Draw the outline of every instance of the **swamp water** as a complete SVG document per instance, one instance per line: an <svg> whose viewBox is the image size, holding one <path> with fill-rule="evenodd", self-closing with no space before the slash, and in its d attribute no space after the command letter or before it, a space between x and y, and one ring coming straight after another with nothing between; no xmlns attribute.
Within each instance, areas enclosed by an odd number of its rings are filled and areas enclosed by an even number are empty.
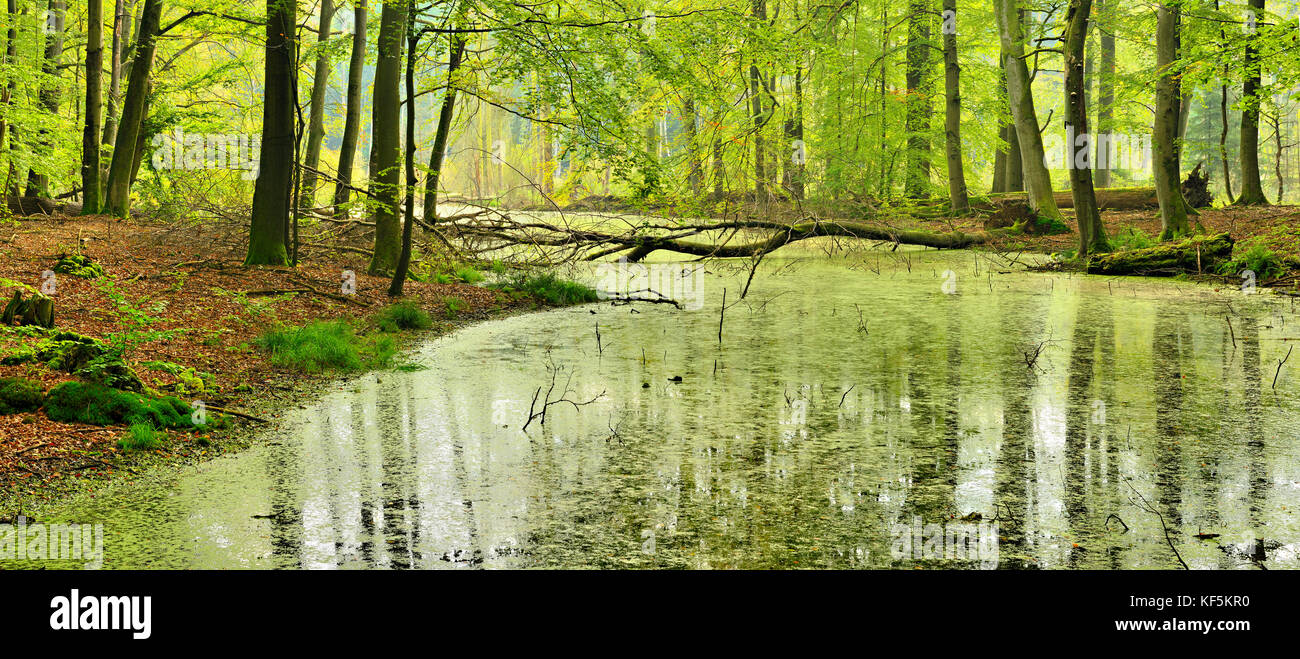
<svg viewBox="0 0 1300 659"><path fill-rule="evenodd" d="M1292 568L1300 565L1300 413L1295 402L1300 356L1277 368L1300 330L1290 299L1178 282L1010 272L970 252L902 251L844 258L767 258L742 302L748 263L712 264L699 276L699 309L682 311L665 304L594 305L528 314L473 326L427 343L408 356L427 370L363 375L290 412L252 449L74 501L41 519L104 524L105 568L979 568L1180 568L1170 541L1191 568ZM551 392L546 415L521 428ZM718 339L723 288L729 304Z"/></svg>

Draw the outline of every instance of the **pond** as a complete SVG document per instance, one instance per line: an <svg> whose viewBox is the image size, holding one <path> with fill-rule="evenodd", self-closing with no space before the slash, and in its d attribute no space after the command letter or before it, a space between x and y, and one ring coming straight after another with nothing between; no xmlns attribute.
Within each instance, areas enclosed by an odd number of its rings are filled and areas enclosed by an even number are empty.
<svg viewBox="0 0 1300 659"><path fill-rule="evenodd" d="M684 311L665 304L593 305L521 315L470 327L427 343L408 356L425 370L366 374L294 409L255 447L169 476L120 486L53 511L57 519L105 524L105 568L1181 568L1293 568L1300 565L1300 413L1295 402L1300 356L1279 367L1299 333L1291 300L1184 282L1034 273L971 252L870 251L838 256L785 250L763 261L742 301L750 263L654 264L651 269L691 279Z"/></svg>

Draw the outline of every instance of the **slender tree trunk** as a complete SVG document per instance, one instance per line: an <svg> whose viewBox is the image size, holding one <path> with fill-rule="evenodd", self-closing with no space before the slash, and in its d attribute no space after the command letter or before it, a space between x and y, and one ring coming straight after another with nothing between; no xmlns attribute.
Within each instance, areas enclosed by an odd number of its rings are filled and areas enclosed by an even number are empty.
<svg viewBox="0 0 1300 659"><path fill-rule="evenodd" d="M907 87L905 129L907 136L907 164L904 195L911 198L929 197L931 157L931 146L929 138L931 116L933 112L930 84L931 53L930 32L931 5L928 0L911 0L909 9L905 83Z"/></svg>
<svg viewBox="0 0 1300 659"><path fill-rule="evenodd" d="M365 65L367 9L367 0L355 0L354 13L353 42L347 82L345 124L339 156L338 179L333 200L336 216L345 214L345 205L349 202L359 134L361 129L362 91L362 76Z"/></svg>
<svg viewBox="0 0 1300 659"><path fill-rule="evenodd" d="M1113 107L1115 98L1116 52L1114 29L1114 4L1118 0L1098 0L1096 8L1099 35L1100 57L1098 83L1098 103L1096 133L1103 139L1095 139L1096 149L1094 182L1097 188L1106 188L1111 186L1111 164L1107 146L1114 128L1113 115Z"/></svg>
<svg viewBox="0 0 1300 659"><path fill-rule="evenodd" d="M130 9L124 0L116 0L112 36L109 89L106 100L107 107L104 114L101 144L107 149L112 147L116 135L121 89L123 54L131 23ZM103 173L100 178L107 175L107 163L102 163Z"/></svg>
<svg viewBox="0 0 1300 659"><path fill-rule="evenodd" d="M754 128L754 150L755 199L761 201L764 196L766 179L765 164L765 145L762 131L765 111L763 101L764 87L761 73L756 59L750 66L750 99L752 119ZM766 0L751 0L752 19L757 30L766 20Z"/></svg>
<svg viewBox="0 0 1300 659"><path fill-rule="evenodd" d="M134 48L126 94L123 104L121 117L116 136L105 189L105 212L125 218L129 212L129 193L136 156L136 145L140 138L145 113L149 84L162 8L161 0L145 0L139 25L137 42Z"/></svg>
<svg viewBox="0 0 1300 659"><path fill-rule="evenodd" d="M960 72L956 44L956 0L943 0L943 50L945 66L945 135L949 196L951 211L955 216L969 213L969 202L962 159L961 124Z"/></svg>
<svg viewBox="0 0 1300 659"><path fill-rule="evenodd" d="M64 39L65 9L64 0L49 0L47 5L51 22L43 25L47 30L42 68L43 72L52 79L57 79L60 70L59 61L62 56ZM58 116L60 91L56 82L47 82L41 89L39 95L41 108L53 118ZM28 186L26 192L27 197L50 196L48 176L36 168L29 169ZM38 143L42 156L49 157L53 150L48 131L43 129L38 132Z"/></svg>
<svg viewBox="0 0 1300 659"><path fill-rule="evenodd" d="M426 182L425 213L426 221L436 222L436 203L438 183L451 130L456 100L456 90L454 77L460 65L466 45L465 36L457 34L451 37L448 65L448 81L442 104L432 149L433 153L430 169ZM406 169L408 185L405 223L401 253L388 292L390 296L401 296L411 257L414 218L413 205L416 180L414 170L415 150L413 113L409 110L413 105L415 87L414 83L413 58L408 55L406 78L408 104ZM418 37L413 26L408 28L408 53L414 53ZM414 24L414 0L411 0L411 12L407 20Z"/></svg>
<svg viewBox="0 0 1300 659"><path fill-rule="evenodd" d="M1178 55L1176 51L1177 37L1177 15L1170 6L1162 4L1157 7L1157 63L1156 102L1153 135L1155 151L1154 174L1156 190L1160 206L1162 226L1161 240L1169 240L1189 232L1186 206L1181 195L1176 144L1178 117L1179 91L1177 78L1170 70Z"/></svg>
<svg viewBox="0 0 1300 659"><path fill-rule="evenodd" d="M310 104L310 113L307 146L304 156L304 166L300 179L298 207L303 208L315 208L317 180L316 171L319 167L322 140L324 136L324 121L325 99L331 67L331 62L325 47L330 36L334 11L333 0L321 0L318 27L318 45L320 49L316 56Z"/></svg>
<svg viewBox="0 0 1300 659"><path fill-rule="evenodd" d="M683 101L683 119L686 123L687 131L687 143L688 169L687 182L693 198L698 198L701 193L702 183L702 164L698 148L698 115L693 98L688 96Z"/></svg>
<svg viewBox="0 0 1300 659"><path fill-rule="evenodd" d="M84 126L82 164L83 214L96 214L100 212L101 192L100 142L101 120L101 101L103 46L102 31L103 25L102 0L87 0L88 21L87 26L85 120Z"/></svg>
<svg viewBox="0 0 1300 659"><path fill-rule="evenodd" d="M397 216L398 204L398 191L401 179L400 126L401 110L400 97L401 69L406 10L395 0L391 0L383 5L380 30L377 41L377 58L374 75L372 113L372 169L370 175L376 208L374 214L376 226L373 256L368 268L371 274L383 274L392 272L400 256L402 230Z"/></svg>
<svg viewBox="0 0 1300 659"><path fill-rule="evenodd" d="M7 11L9 26L7 33L5 64L12 66L16 59L17 49L17 31L16 27L18 15L17 0L7 0ZM3 93L0 99L0 104L7 106L11 103L15 84L12 78L3 89ZM0 149L6 148L6 139L9 127L8 122L0 117ZM13 147L11 143L8 147L9 176L13 176L12 153Z"/></svg>
<svg viewBox="0 0 1300 659"><path fill-rule="evenodd" d="M1091 161L1091 134L1089 130L1086 94L1085 56L1091 0L1071 0L1066 19L1067 24L1064 49L1065 67L1065 120L1067 139L1067 164L1080 241L1078 255L1082 262L1092 253L1107 251L1109 247L1101 219L1093 185Z"/></svg>
<svg viewBox="0 0 1300 659"><path fill-rule="evenodd" d="M265 83L263 123L258 175L254 188L248 252L245 261L245 265L285 265L289 263L287 240L295 164L296 121L295 80L296 64L296 3L292 0L267 0L267 16L265 58Z"/></svg>
<svg viewBox="0 0 1300 659"><path fill-rule="evenodd" d="M1044 150L1033 98L1027 66L1022 58L1024 53L1019 14L1016 9L1016 0L995 0L995 5L1002 48L1007 54L1006 62L1007 80L1011 110L1014 119L1030 206L1042 216L1058 220L1063 219L1054 198L1049 171L1044 160Z"/></svg>
<svg viewBox="0 0 1300 659"><path fill-rule="evenodd" d="M1240 153L1242 186L1240 194L1234 203L1238 205L1264 205L1268 203L1263 191L1260 173L1258 155L1260 101L1258 94L1260 89L1261 73L1258 51L1254 41L1258 34L1251 34L1245 50L1244 65L1245 65L1240 132ZM1265 0L1249 0L1249 5L1258 22L1265 5Z"/></svg>

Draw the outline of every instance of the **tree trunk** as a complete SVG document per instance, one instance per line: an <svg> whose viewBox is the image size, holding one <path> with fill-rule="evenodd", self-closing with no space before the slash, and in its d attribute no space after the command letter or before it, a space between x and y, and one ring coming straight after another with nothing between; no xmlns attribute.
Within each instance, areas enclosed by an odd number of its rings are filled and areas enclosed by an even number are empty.
<svg viewBox="0 0 1300 659"><path fill-rule="evenodd" d="M47 22L42 23L47 32L42 69L49 80L57 80L60 71L59 62L63 51L65 16L65 7L64 0L48 0ZM41 109L50 115L53 120L58 118L60 92L57 82L46 82L41 88L39 95ZM34 166L29 172L26 197L50 197L48 176ZM42 129L38 133L38 142L43 156L47 157L52 156L53 147L47 130Z"/></svg>
<svg viewBox="0 0 1300 659"><path fill-rule="evenodd" d="M12 66L16 59L17 49L17 31L16 26L19 13L17 6L17 0L7 0L7 14L10 27L7 32L5 64ZM16 83L12 78L3 89L3 94L0 103L7 106L11 103ZM9 127L8 122L0 116L0 149L5 148L5 142ZM13 144L9 145L9 175L13 176ZM9 191L5 190L1 194L9 194Z"/></svg>
<svg viewBox="0 0 1300 659"><path fill-rule="evenodd" d="M321 147L324 134L324 121L325 99L331 67L331 62L325 47L330 36L334 11L333 0L321 0L318 28L318 45L320 49L316 58L310 104L310 113L307 146L304 156L304 166L300 179L298 206L302 208L315 208L317 178L316 171L319 167Z"/></svg>
<svg viewBox="0 0 1300 659"><path fill-rule="evenodd" d="M1087 271L1091 274L1120 275L1168 276L1188 272L1195 273L1212 272L1215 266L1231 256L1234 242L1227 232L1212 236L1197 235L1177 243L1159 245L1154 247L1094 256L1089 261Z"/></svg>
<svg viewBox="0 0 1300 659"><path fill-rule="evenodd" d="M1167 240L1189 233L1186 205L1181 196L1176 143L1178 123L1179 83L1170 68L1177 58L1176 48L1178 28L1176 14L1168 5L1160 4L1157 9L1156 99L1153 138L1155 152L1154 173L1155 185L1160 204L1162 230L1160 239Z"/></svg>
<svg viewBox="0 0 1300 659"><path fill-rule="evenodd" d="M911 0L909 8L905 82L907 91L906 100L905 129L907 136L907 169L905 178L904 193L908 198L921 198L929 196L930 174L930 143L929 139L930 121L933 110L930 95L930 17L928 0Z"/></svg>
<svg viewBox="0 0 1300 659"><path fill-rule="evenodd" d="M1050 176L1044 158L1044 150L1033 98L1027 66L1022 58L1024 52L1019 13L1016 8L1016 0L994 0L1002 48L1007 54L1006 62L1007 80L1010 105L1015 124L1025 181L1031 206L1042 216L1058 220L1062 218L1054 199Z"/></svg>
<svg viewBox="0 0 1300 659"><path fill-rule="evenodd" d="M295 119L296 47L296 2L282 0L267 0L267 12L263 125L258 175L254 188L249 245L244 265L287 265L289 261L286 236L290 218L290 193L293 189L296 133Z"/></svg>
<svg viewBox="0 0 1300 659"><path fill-rule="evenodd" d="M129 193L133 167L136 161L136 146L141 133L156 42L162 8L161 0L145 0L132 60L125 99L115 141L105 189L105 212L125 218L129 212Z"/></svg>
<svg viewBox="0 0 1300 659"><path fill-rule="evenodd" d="M956 0L943 0L943 49L945 68L945 136L950 208L953 215L963 215L969 212L969 202L962 159L961 124L960 71L956 46Z"/></svg>
<svg viewBox="0 0 1300 659"><path fill-rule="evenodd" d="M1256 33L1252 33L1248 38L1244 60L1245 72L1244 76L1240 136L1240 153L1242 184L1240 195L1234 203L1238 205L1264 205L1268 202L1263 192L1258 157L1260 101L1258 95L1260 89L1261 75L1258 48L1255 44ZM1250 8L1258 21L1265 6L1265 0L1248 0Z"/></svg>
<svg viewBox="0 0 1300 659"><path fill-rule="evenodd" d="M1098 101L1096 133L1108 137L1114 129L1113 110L1115 99L1116 53L1114 30L1114 15L1113 4L1118 0L1098 0L1096 8L1100 48L1098 86ZM1097 188L1106 188L1111 186L1111 167L1108 150L1102 147L1103 141L1094 139L1096 146L1096 154L1093 164L1095 170L1094 183Z"/></svg>
<svg viewBox="0 0 1300 659"><path fill-rule="evenodd" d="M344 207L349 201L359 133L361 128L362 91L362 76L365 66L367 7L368 0L354 0L356 4L354 11L353 42L348 75L345 124L339 156L338 179L333 200L336 216L345 213Z"/></svg>
<svg viewBox="0 0 1300 659"><path fill-rule="evenodd" d="M82 174L83 203L82 214L92 215L100 212L101 192L100 142L101 118L101 101L103 46L102 31L103 25L102 0L87 0L88 21L87 26L85 117L83 137Z"/></svg>
<svg viewBox="0 0 1300 659"><path fill-rule="evenodd" d="M698 114L695 108L694 99L688 96L683 101L683 118L687 125L687 144L688 169L687 180L689 189L693 198L698 198L701 193L702 179L702 165L698 150L698 132L697 128Z"/></svg>
<svg viewBox="0 0 1300 659"><path fill-rule="evenodd" d="M451 41L447 73L448 81L437 125L437 130L432 148L432 157L426 185L425 210L426 221L436 221L436 199L438 182L443 164L455 109L456 91L454 77L459 66L466 46L465 36L459 34L451 36ZM415 181L414 165L415 152L413 107L414 91L413 57L408 57L406 72L406 81L408 104L406 169L408 186L405 223L401 253L388 292L389 296L401 296L411 257L414 214L413 210ZM408 29L408 53L414 53L418 37L413 25L415 17L414 0L411 0L411 12L407 19L412 24Z"/></svg>
<svg viewBox="0 0 1300 659"><path fill-rule="evenodd" d="M764 88L760 70L756 61L750 64L750 86L749 90L752 120L754 128L754 169L755 181L754 188L756 200L762 200L765 190L766 175L765 168L765 148L762 130L764 121L764 106L762 97ZM766 20L766 7L765 0L752 0L751 5L752 18L757 30Z"/></svg>
<svg viewBox="0 0 1300 659"><path fill-rule="evenodd" d="M383 5L380 30L377 41L377 59L374 72L372 114L372 169L370 173L375 205L375 236L373 256L368 269L371 274L385 274L393 271L400 256L401 246L401 227L397 216L398 202L397 197L401 179L400 162L401 105L400 98L401 68L405 27L405 10L395 0L391 0Z"/></svg>
<svg viewBox="0 0 1300 659"><path fill-rule="evenodd" d="M1082 260L1092 253L1106 251L1110 248L1101 222L1093 184L1091 162L1091 134L1089 130L1086 98L1085 51L1092 0L1071 0L1067 14L1067 23L1064 49L1065 69L1065 120L1067 140L1066 166L1068 171L1080 239L1078 257Z"/></svg>

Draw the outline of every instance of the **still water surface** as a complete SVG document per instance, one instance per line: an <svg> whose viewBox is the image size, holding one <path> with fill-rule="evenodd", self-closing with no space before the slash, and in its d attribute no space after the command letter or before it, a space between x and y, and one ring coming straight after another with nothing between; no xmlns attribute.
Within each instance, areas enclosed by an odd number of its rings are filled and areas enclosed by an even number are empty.
<svg viewBox="0 0 1300 659"><path fill-rule="evenodd" d="M1274 372L1300 328L1290 300L1177 282L1010 272L970 253L918 251L901 256L768 258L744 301L735 302L748 274L712 265L702 278L701 309L680 311L666 305L596 305L523 315L475 326L426 344L409 356L427 370L363 375L294 411L256 447L161 479L121 486L54 511L57 519L105 524L106 568L801 568L1180 568L1164 533L1191 568L1290 568L1300 566L1300 413L1295 402L1300 357ZM948 530L962 518L996 533L975 561L925 552L928 525ZM532 400L551 389L556 404L522 431ZM719 344L719 310L725 287L728 303Z"/></svg>

